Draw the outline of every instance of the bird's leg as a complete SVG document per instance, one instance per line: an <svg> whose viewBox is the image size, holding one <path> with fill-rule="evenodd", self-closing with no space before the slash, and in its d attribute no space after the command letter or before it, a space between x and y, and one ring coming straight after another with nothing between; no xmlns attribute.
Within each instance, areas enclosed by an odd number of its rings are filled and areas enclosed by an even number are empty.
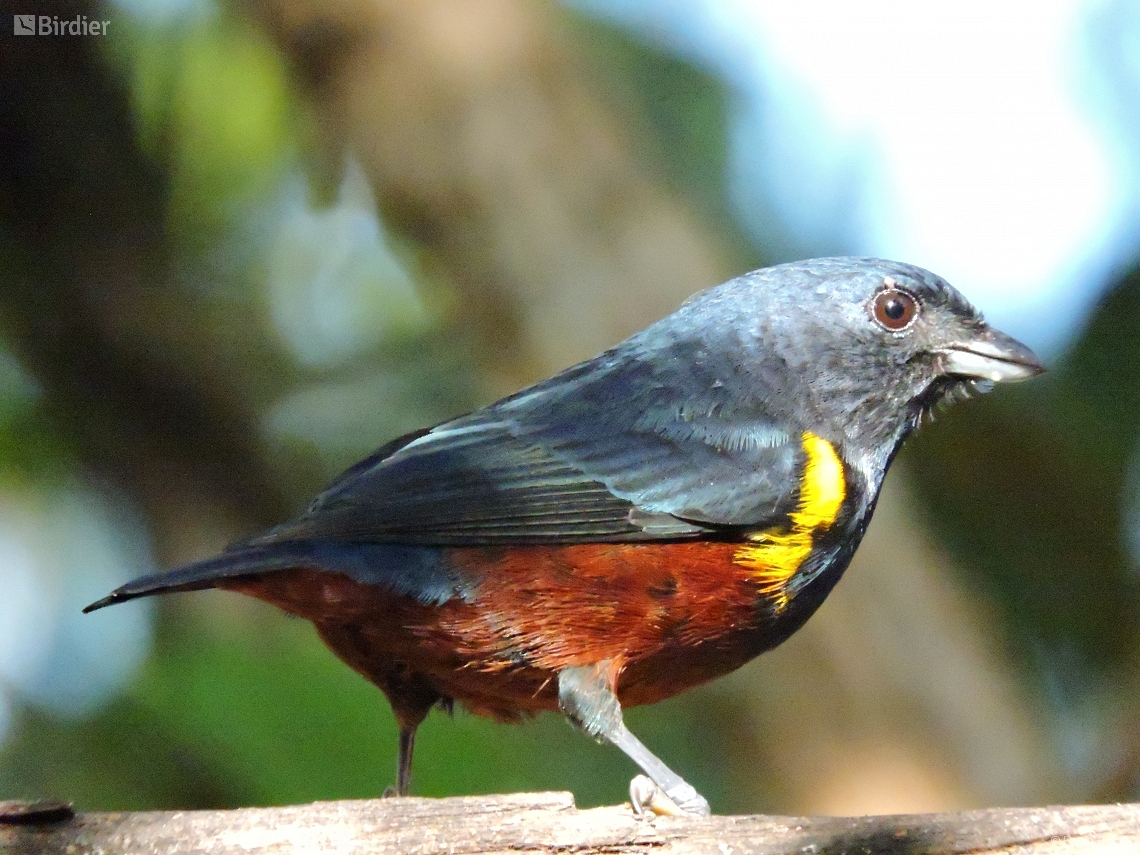
<svg viewBox="0 0 1140 855"><path fill-rule="evenodd" d="M396 786L387 788L384 795L409 796L416 730L425 719L433 705L440 703L450 710L450 699L443 699L421 676L394 671L385 675L386 679L382 686L391 703L399 730Z"/></svg>
<svg viewBox="0 0 1140 855"><path fill-rule="evenodd" d="M569 667L559 672L559 706L571 722L599 741L608 741L620 749L641 768L645 774L681 812L702 816L710 815L709 804L695 789L670 769L626 728L615 690L618 668L609 660L590 666ZM636 780L631 792L634 808L639 814L655 806L655 795Z"/></svg>
<svg viewBox="0 0 1140 855"><path fill-rule="evenodd" d="M401 796L408 796L410 789L411 772L415 738L416 726L407 727L401 726L399 736L396 795Z"/></svg>
<svg viewBox="0 0 1140 855"><path fill-rule="evenodd" d="M396 786L386 786L382 794L382 798L401 797L409 795L410 789L412 763L414 750L415 735L419 722L408 724L398 719L399 727L397 767Z"/></svg>

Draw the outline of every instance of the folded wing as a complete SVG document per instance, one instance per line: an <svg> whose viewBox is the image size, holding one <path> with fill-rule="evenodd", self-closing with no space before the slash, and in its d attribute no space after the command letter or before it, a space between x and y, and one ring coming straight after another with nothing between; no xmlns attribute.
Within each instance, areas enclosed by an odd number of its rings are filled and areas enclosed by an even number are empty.
<svg viewBox="0 0 1140 855"><path fill-rule="evenodd" d="M708 365L684 343L646 359L634 338L619 351L610 352L487 408L393 442L342 475L297 519L240 545L249 546L327 538L344 541L446 546L682 539L722 535L735 529L766 527L787 518L798 497L797 471L802 462L799 429L770 415L764 384L740 372Z"/></svg>

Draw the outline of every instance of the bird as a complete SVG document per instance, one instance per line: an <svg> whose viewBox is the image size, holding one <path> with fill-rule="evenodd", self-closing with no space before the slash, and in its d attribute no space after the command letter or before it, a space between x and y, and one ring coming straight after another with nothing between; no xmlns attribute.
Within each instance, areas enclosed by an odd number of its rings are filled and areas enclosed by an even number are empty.
<svg viewBox="0 0 1140 855"><path fill-rule="evenodd" d="M213 588L241 592L311 621L328 648L387 695L399 729L395 795L409 794L415 733L432 708L459 705L507 723L558 710L587 735L620 748L641 770L632 787L633 807L708 816L709 802L646 747L624 724L622 709L657 702L734 670L789 638L813 614L843 575L869 523L887 470L904 440L936 406L1045 370L1030 348L992 327L954 287L924 268L882 259L837 256L756 269L688 299L677 311L593 358L480 409L393 440L337 477L297 518L235 543L214 557L131 581L84 611L155 594Z"/></svg>

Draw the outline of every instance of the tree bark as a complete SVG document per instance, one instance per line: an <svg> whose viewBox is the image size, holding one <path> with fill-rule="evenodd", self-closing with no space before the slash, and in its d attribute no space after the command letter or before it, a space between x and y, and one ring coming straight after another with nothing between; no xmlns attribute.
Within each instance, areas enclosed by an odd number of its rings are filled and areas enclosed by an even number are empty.
<svg viewBox="0 0 1140 855"><path fill-rule="evenodd" d="M249 0L241 4L273 37L310 102L329 151L352 150L370 180L390 228L415 240L465 299L464 310L484 333L495 364L505 374L504 391L591 356L673 310L686 296L723 280L731 271L729 246L648 168L643 148L610 104L596 94L587 70L569 48L556 8L526 0L425 0L418 2L343 0Z"/></svg>
<svg viewBox="0 0 1140 855"><path fill-rule="evenodd" d="M1140 851L1140 805L990 809L952 813L855 817L716 816L705 819L675 817L637 818L627 805L578 810L570 793L537 793L436 799L420 798L330 802L288 807L206 811L77 814L61 819L61 805L41 805L40 816L50 822L37 824L37 807L0 804L0 850L11 855L162 853L228 855L303 853L414 853L418 855L569 850L580 853L751 853L755 855L869 853L908 855L948 855L952 853L1046 855Z"/></svg>

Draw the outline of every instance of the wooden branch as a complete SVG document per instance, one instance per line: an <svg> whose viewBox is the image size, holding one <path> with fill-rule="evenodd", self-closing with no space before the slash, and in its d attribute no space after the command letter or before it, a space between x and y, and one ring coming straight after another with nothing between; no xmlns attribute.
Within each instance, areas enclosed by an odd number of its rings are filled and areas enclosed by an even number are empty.
<svg viewBox="0 0 1140 855"><path fill-rule="evenodd" d="M0 803L0 851L8 855L62 855L150 853L232 855L301 853L455 855L484 853L572 851L578 853L687 853L708 852L771 855L810 853L814 855L949 855L955 853L1021 855L1062 855L1140 852L1140 804L994 809L936 814L845 818L831 817L716 816L706 819L667 817L638 820L627 806L577 810L570 793L536 793L439 799L417 798L331 802L279 808L250 808L234 810L71 814L64 805Z"/></svg>

